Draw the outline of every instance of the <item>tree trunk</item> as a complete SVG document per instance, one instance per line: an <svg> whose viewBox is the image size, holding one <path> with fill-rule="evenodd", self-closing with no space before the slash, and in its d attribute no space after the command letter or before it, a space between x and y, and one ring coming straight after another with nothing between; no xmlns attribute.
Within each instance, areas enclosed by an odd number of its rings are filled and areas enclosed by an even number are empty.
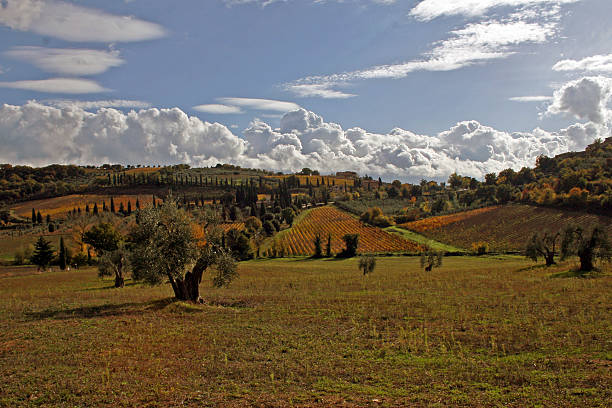
<svg viewBox="0 0 612 408"><path fill-rule="evenodd" d="M124 279L121 275L117 274L116 273L114 287L117 288L124 287L125 281L124 283Z"/></svg>
<svg viewBox="0 0 612 408"><path fill-rule="evenodd" d="M202 303L199 293L199 285L200 285L203 273L209 265L206 260L200 258L192 271L186 273L184 279L170 279L176 297L178 300L191 301L195 303Z"/></svg>
<svg viewBox="0 0 612 408"><path fill-rule="evenodd" d="M555 265L554 256L554 252L547 252L546 257L545 255L546 266L552 266L554 263Z"/></svg>
<svg viewBox="0 0 612 408"><path fill-rule="evenodd" d="M594 269L592 256L592 252L588 251L583 253L579 254L580 262L580 271L591 271Z"/></svg>

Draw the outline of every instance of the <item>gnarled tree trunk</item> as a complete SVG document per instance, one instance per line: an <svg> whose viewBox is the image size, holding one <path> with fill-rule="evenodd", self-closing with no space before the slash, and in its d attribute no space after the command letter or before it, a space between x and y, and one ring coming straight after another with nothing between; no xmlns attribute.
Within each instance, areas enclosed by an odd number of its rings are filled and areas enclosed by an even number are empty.
<svg viewBox="0 0 612 408"><path fill-rule="evenodd" d="M203 273L209 266L208 262L201 257L197 262L192 271L186 273L183 279L175 279L170 276L170 281L177 299L185 301L190 301L201 304L202 300L199 294L199 286L202 279Z"/></svg>

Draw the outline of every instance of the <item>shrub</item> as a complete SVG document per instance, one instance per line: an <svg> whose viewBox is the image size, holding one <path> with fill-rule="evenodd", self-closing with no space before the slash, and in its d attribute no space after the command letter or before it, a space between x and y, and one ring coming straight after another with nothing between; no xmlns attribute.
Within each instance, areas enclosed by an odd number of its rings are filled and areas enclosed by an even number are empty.
<svg viewBox="0 0 612 408"><path fill-rule="evenodd" d="M359 264L359 269L363 271L363 275L365 275L373 272L376 264L376 260L374 256L372 255L365 255L360 257Z"/></svg>
<svg viewBox="0 0 612 408"><path fill-rule="evenodd" d="M489 250L489 244L483 241L478 241L480 242L476 242L472 243L472 248L473 252L477 255L482 255L486 254Z"/></svg>
<svg viewBox="0 0 612 408"><path fill-rule="evenodd" d="M353 257L357 255L357 251L359 238L359 234L347 234L342 237L345 243L345 249L338 254L338 257L342 258L346 258Z"/></svg>

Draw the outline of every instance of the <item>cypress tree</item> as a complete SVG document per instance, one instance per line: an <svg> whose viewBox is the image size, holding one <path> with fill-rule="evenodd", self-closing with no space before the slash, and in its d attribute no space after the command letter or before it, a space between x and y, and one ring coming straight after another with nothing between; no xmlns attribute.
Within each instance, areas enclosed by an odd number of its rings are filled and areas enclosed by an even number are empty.
<svg viewBox="0 0 612 408"><path fill-rule="evenodd" d="M136 205L136 209L139 210L140 210L140 203L138 198L137 196Z"/></svg>
<svg viewBox="0 0 612 408"><path fill-rule="evenodd" d="M326 255L327 257L331 257L331 234L328 234L327 244L326 249Z"/></svg>
<svg viewBox="0 0 612 408"><path fill-rule="evenodd" d="M119 209L119 213L123 214L124 216L126 212L124 207L123 202L120 202Z"/></svg>
<svg viewBox="0 0 612 408"><path fill-rule="evenodd" d="M110 211L113 213L115 213L115 206L113 197L111 197L110 202Z"/></svg>
<svg viewBox="0 0 612 408"><path fill-rule="evenodd" d="M86 203L85 212L87 213L91 212L90 211L89 205L87 204Z"/></svg>
<svg viewBox="0 0 612 408"><path fill-rule="evenodd" d="M38 224L42 224L43 220L43 218L40 212L41 211L38 211L37 216L37 222Z"/></svg>
<svg viewBox="0 0 612 408"><path fill-rule="evenodd" d="M32 221L32 224L35 224L37 220L36 213L35 209L33 207L32 209L32 213L31 217Z"/></svg>
<svg viewBox="0 0 612 408"><path fill-rule="evenodd" d="M63 237L61 237L60 240L59 255L58 253L59 262L59 266L61 270L65 270L66 268L67 261L66 250Z"/></svg>
<svg viewBox="0 0 612 408"><path fill-rule="evenodd" d="M97 203L94 203L93 212L94 215L98 215L99 210L98 209Z"/></svg>
<svg viewBox="0 0 612 408"><path fill-rule="evenodd" d="M127 214L130 215L131 215L132 211L131 205L131 201L128 201L127 208Z"/></svg>
<svg viewBox="0 0 612 408"><path fill-rule="evenodd" d="M103 200L103 210L104 212L108 211L106 204L105 200L104 202Z"/></svg>

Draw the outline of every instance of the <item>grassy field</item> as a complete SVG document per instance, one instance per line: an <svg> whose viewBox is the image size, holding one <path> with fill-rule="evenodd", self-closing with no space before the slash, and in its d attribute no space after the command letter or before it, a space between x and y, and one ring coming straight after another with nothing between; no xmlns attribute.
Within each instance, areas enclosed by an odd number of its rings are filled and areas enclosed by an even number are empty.
<svg viewBox="0 0 612 408"><path fill-rule="evenodd" d="M586 278L559 278L573 265L565 264L547 270L513 257L453 257L445 259L442 267L426 273L419 268L417 257L380 258L374 274L363 277L357 269L357 259L316 261L303 259L252 261L240 264L240 277L228 289L211 289L206 281L202 285L206 306L174 302L168 285L152 288L129 282L124 289L111 289L112 281L98 279L94 269L38 274L31 268L14 267L0 272L0 406L140 406L144 407L199 406L241 407L246 406L519 406L608 406L612 393L612 335L610 331L612 280L611 270Z"/></svg>

